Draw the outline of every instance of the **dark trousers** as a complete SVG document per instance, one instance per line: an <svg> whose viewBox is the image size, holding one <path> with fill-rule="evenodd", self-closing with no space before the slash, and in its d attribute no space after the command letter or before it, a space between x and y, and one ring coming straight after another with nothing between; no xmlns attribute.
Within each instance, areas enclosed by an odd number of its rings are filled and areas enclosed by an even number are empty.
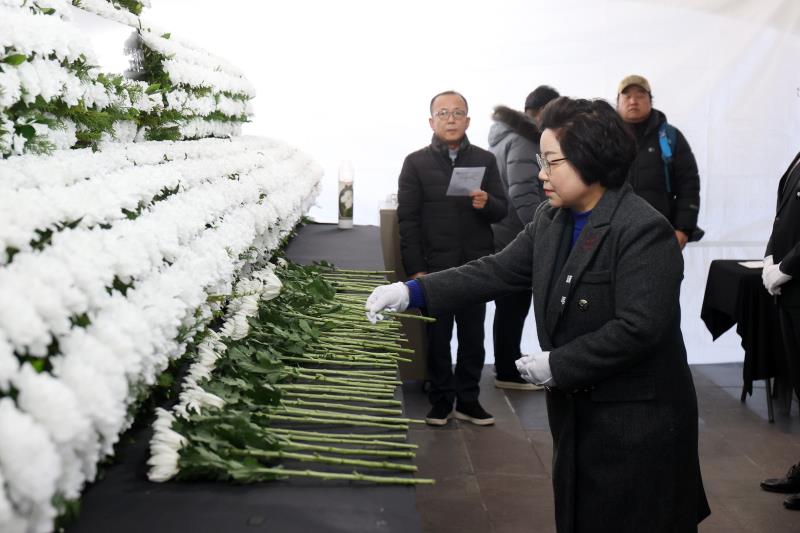
<svg viewBox="0 0 800 533"><path fill-rule="evenodd" d="M499 380L519 379L520 377L514 362L521 357L520 346L524 324L530 308L532 296L532 291L524 291L514 293L495 300L496 307L493 325L493 340L496 375Z"/></svg>
<svg viewBox="0 0 800 533"><path fill-rule="evenodd" d="M784 307L779 305L779 312L783 341L788 364L790 382L793 388L795 394L800 395L800 307Z"/></svg>
<svg viewBox="0 0 800 533"><path fill-rule="evenodd" d="M454 315L439 316L435 323L428 325L428 362L430 381L429 399L431 403L448 402L452 405L454 399L467 403L477 401L479 393L479 382L485 357L484 336L485 304L466 307ZM450 346L454 322L457 324L457 334L458 346L455 373L453 373Z"/></svg>

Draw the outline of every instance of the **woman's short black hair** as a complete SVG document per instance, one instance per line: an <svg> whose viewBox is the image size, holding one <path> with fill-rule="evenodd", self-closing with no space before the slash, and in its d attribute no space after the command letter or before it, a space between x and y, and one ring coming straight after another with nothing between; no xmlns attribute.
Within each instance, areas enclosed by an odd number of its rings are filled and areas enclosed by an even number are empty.
<svg viewBox="0 0 800 533"><path fill-rule="evenodd" d="M572 99L568 97L560 97L547 104L543 110L541 126L542 131L549 129L553 131L560 144L564 156L577 170L586 185L599 181L606 188L617 188L623 185L626 180L630 167L637 154L636 142L631 132L610 104L603 100Z"/></svg>

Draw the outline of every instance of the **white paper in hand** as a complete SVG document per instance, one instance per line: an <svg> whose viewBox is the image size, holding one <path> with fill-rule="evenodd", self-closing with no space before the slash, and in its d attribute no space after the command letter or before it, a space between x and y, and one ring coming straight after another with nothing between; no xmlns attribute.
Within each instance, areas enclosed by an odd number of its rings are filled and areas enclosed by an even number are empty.
<svg viewBox="0 0 800 533"><path fill-rule="evenodd" d="M468 196L474 191L479 190L485 171L486 167L454 167L447 192L447 196Z"/></svg>

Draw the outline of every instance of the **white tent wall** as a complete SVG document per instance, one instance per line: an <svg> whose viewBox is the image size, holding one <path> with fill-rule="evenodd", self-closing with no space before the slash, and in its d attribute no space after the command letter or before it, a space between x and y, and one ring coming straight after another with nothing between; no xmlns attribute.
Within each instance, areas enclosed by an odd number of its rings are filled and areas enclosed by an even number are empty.
<svg viewBox="0 0 800 533"><path fill-rule="evenodd" d="M528 92L541 83L550 84L567 96L614 99L617 82L627 74L640 73L651 81L655 104L688 138L699 164L702 186L701 225L707 232L704 240L685 249L686 271L682 294L683 327L691 363L741 360L743 353L734 332L713 343L699 316L709 262L719 258L759 258L769 234L778 178L800 146L800 3L795 0L667 0L466 1L458 3L424 0L387 4L382 2L303 0L291 2L264 2L192 0L153 0L143 17L179 37L192 40L241 67L257 89L254 123L245 126L245 133L281 138L314 156L326 170L320 201L310 214L317 221L334 222L337 216L337 170L341 160L352 160L355 171L355 224L377 224L379 204L396 189L398 173L405 155L429 142L428 103L433 93L452 88L463 92L469 100L472 123L468 133L472 142L485 147L492 107L499 104L520 108ZM535 334L530 326L524 350L535 350ZM487 320L487 362L491 362L491 321Z"/></svg>

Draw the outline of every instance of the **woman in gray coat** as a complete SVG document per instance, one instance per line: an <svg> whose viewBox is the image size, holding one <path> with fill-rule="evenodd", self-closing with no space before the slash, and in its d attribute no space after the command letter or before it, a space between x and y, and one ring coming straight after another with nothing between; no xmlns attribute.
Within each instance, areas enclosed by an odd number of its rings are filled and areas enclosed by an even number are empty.
<svg viewBox="0 0 800 533"><path fill-rule="evenodd" d="M679 290L683 274L682 257L669 222L633 192L624 179L636 154L635 143L611 105L603 101L573 100L563 97L549 103L543 114L539 177L548 201L537 210L533 221L500 253L409 282L389 285L376 289L366 302L367 316L374 321L381 311L419 307L434 316L468 305L532 287L538 336L543 352L518 359L517 366L524 379L547 387L547 409L554 446L553 482L558 533L672 533L697 532L697 524L710 513L699 469L697 404L680 326Z"/></svg>

